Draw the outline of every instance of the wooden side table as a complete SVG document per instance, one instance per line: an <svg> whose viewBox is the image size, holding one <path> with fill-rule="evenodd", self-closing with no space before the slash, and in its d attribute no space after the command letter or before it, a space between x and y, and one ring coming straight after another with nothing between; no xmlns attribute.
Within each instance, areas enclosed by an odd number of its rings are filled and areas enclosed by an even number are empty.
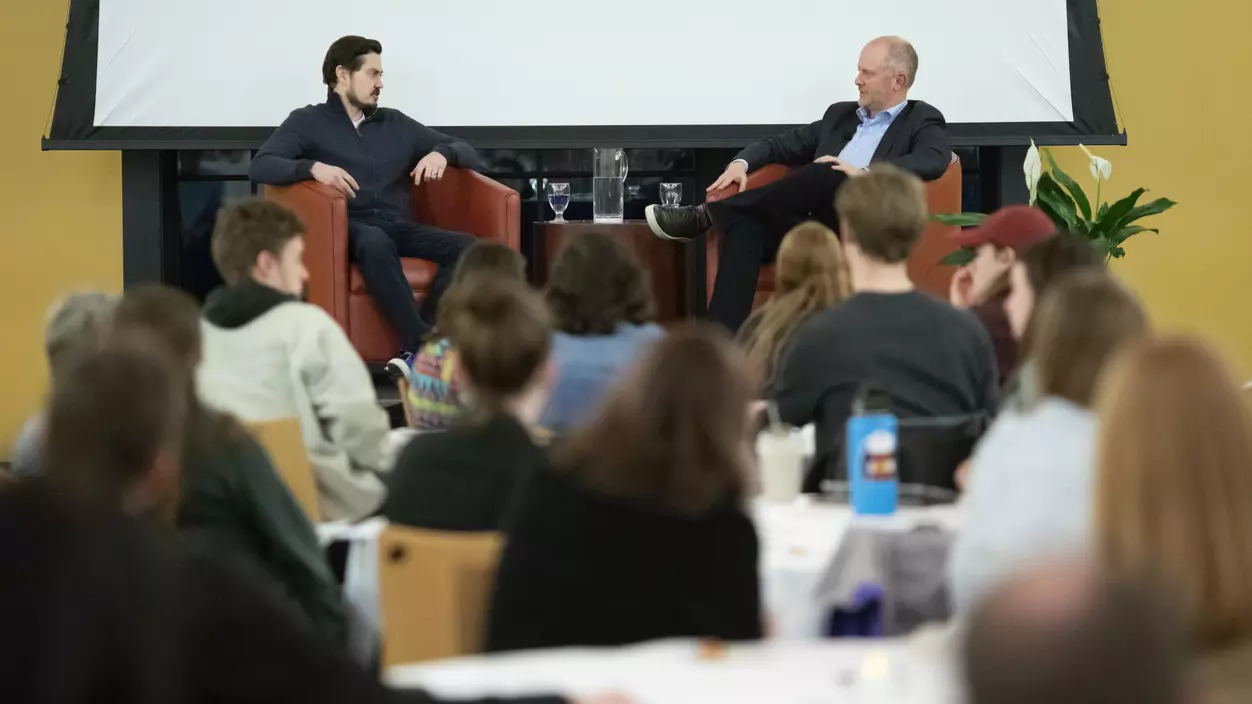
<svg viewBox="0 0 1252 704"><path fill-rule="evenodd" d="M657 321L663 323L687 318L689 314L688 269L688 244L660 239L654 235L645 220L628 220L620 223L596 223L589 221L570 221L565 223L543 222L534 224L534 254L533 263L536 282L540 287L547 283L552 264L565 238L588 232L599 232L615 238L634 252L643 268L650 274L652 290L656 305Z"/></svg>

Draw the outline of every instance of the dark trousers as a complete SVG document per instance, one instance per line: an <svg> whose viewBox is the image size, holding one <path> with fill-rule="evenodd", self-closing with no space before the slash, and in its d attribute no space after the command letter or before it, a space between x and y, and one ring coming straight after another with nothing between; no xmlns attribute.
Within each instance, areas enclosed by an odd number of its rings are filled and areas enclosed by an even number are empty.
<svg viewBox="0 0 1252 704"><path fill-rule="evenodd" d="M368 218L350 218L348 228L350 257L360 270L367 289L385 318L390 322L399 337L403 350L417 353L424 336L434 324L438 302L450 281L460 256L477 239L469 234L449 231L403 219L379 216ZM412 291L401 266L401 257L421 258L438 264L438 271L419 311L414 302Z"/></svg>
<svg viewBox="0 0 1252 704"><path fill-rule="evenodd" d="M831 169L829 164L810 164L794 170L783 178L766 186L745 191L722 201L708 204L707 208L713 222L723 233L718 260L718 269L708 311L709 318L726 326L734 333L751 313L761 266L774 260L783 237L793 227L805 221L818 220L838 233L838 220L834 204L835 192L847 177L841 172Z"/></svg>

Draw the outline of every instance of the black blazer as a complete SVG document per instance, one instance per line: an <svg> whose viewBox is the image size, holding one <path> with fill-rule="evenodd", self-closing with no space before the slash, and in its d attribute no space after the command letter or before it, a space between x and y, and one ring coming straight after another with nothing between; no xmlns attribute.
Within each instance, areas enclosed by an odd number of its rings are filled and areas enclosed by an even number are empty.
<svg viewBox="0 0 1252 704"><path fill-rule="evenodd" d="M486 648L493 651L566 646L612 646L670 637L714 637L733 640L761 638L762 627L757 568L758 542L752 521L729 501L696 518L672 515L642 504L606 496L582 486L575 477L549 470L536 473L521 494L518 508L506 524L507 539L497 574L490 614Z"/></svg>
<svg viewBox="0 0 1252 704"><path fill-rule="evenodd" d="M501 413L483 423L464 422L446 431L419 435L405 449L398 460L390 481L389 492L382 513L392 523L433 530L464 531L494 531L500 529L502 517L512 506L518 486L538 467L546 462L545 452L535 445L525 428L509 415Z"/></svg>
<svg viewBox="0 0 1252 704"><path fill-rule="evenodd" d="M951 157L944 116L935 108L922 101L910 100L885 133L871 161L890 163L911 172L928 181L940 178L948 167ZM735 158L744 160L752 170L774 163L797 166L809 163L822 156L837 156L853 137L860 122L856 112L859 104L850 101L835 103L829 107L821 120L759 141L742 150Z"/></svg>

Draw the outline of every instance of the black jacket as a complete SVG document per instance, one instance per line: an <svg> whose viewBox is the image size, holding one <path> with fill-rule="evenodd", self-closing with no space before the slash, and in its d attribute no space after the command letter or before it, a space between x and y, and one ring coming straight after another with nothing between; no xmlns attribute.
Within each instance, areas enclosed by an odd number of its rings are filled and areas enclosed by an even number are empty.
<svg viewBox="0 0 1252 704"><path fill-rule="evenodd" d="M378 108L368 111L359 128L354 128L338 94L330 91L326 102L295 109L267 140L252 160L248 175L253 182L269 185L286 185L310 179L313 163L320 162L345 169L358 183L360 190L347 204L350 214L361 218L379 215L411 220L410 194L412 186L411 171L419 160L431 152L438 152L447 158L451 166L475 169L479 163L477 153L466 143L427 127L394 109Z"/></svg>
<svg viewBox="0 0 1252 704"><path fill-rule="evenodd" d="M421 691L389 691L341 650L314 636L290 606L256 585L249 574L156 533L151 526L74 503L36 483L0 492L0 691L6 704L34 702L125 702L129 704L273 704L278 702L308 704L434 704L441 701ZM562 697L477 700L478 704L564 704Z"/></svg>
<svg viewBox="0 0 1252 704"><path fill-rule="evenodd" d="M935 108L922 101L910 100L885 133L871 161L891 163L928 181L940 178L948 167L951 157L944 116ZM860 122L856 112L857 102L839 102L830 106L820 120L759 141L742 150L735 158L746 161L750 170L776 163L792 166L807 164L822 156L837 156L853 137Z"/></svg>
<svg viewBox="0 0 1252 704"><path fill-rule="evenodd" d="M308 518L277 473L264 449L241 427L223 437L215 438L212 446L201 448L190 442L183 459L183 483L178 519L179 530L192 542L227 559L239 561L243 567L254 569L307 616L314 628L340 647L346 642L346 614L339 589Z"/></svg>
<svg viewBox="0 0 1252 704"><path fill-rule="evenodd" d="M545 452L534 444L527 431L511 416L501 413L484 422L463 421L447 431L417 436L403 451L392 474L383 514L392 523L434 530L471 531L495 531L501 528L502 516L512 507L519 485L545 461Z"/></svg>
<svg viewBox="0 0 1252 704"><path fill-rule="evenodd" d="M757 572L758 542L752 521L730 501L696 518L672 515L635 502L605 496L582 486L574 477L549 469L536 473L523 490L518 508L506 525L507 540L498 570L489 619L487 649L493 651L566 646L612 646L670 637L714 637L733 640L758 639L763 634Z"/></svg>

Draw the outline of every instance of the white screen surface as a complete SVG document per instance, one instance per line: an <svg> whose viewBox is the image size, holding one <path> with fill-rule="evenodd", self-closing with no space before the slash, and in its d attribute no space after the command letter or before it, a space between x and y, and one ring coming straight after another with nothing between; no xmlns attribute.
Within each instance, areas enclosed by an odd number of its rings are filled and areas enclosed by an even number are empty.
<svg viewBox="0 0 1252 704"><path fill-rule="evenodd" d="M770 125L816 121L831 102L855 99L855 65L863 43L882 34L898 34L912 41L921 58L918 79L909 96L935 104L953 124L1073 121L1065 0L632 0L627 3L591 0L292 0L100 0L95 120L96 127L261 127L278 125L293 108L324 100L319 68L328 45L342 34L361 34L383 42L384 87L381 101L431 126Z"/></svg>

